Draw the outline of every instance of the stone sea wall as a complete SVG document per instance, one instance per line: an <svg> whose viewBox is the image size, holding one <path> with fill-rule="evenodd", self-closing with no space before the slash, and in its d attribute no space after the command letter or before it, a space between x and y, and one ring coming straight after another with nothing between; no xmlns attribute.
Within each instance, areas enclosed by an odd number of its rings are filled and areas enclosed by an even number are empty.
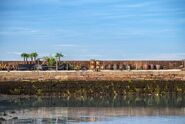
<svg viewBox="0 0 185 124"><path fill-rule="evenodd" d="M67 81L112 81L116 81L135 80L180 80L185 81L185 71L173 71L175 70L168 71L170 70L166 71L162 70L164 71L102 71L98 72L92 71L49 71L25 71L27 72L21 71L14 71L10 72L4 71L5 72L0 72L0 81L44 81L48 80Z"/></svg>
<svg viewBox="0 0 185 124"><path fill-rule="evenodd" d="M162 94L162 95L171 93L180 94L185 94L185 71L102 71L98 72L90 71L68 71L54 72L56 71L51 72L47 71L47 72L40 71L30 72L19 72L13 71L15 72L0 72L0 94L17 95L55 95L65 97L79 97L84 96L82 97L97 96L97 97L104 96L113 96L129 94Z"/></svg>

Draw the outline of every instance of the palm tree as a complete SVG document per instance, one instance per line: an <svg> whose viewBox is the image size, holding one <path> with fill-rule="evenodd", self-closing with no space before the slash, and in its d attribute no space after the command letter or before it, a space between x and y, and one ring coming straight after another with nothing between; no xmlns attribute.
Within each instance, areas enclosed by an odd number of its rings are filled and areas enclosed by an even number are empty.
<svg viewBox="0 0 185 124"><path fill-rule="evenodd" d="M30 54L31 61L34 61L32 60L36 61L37 56L38 58L38 53L34 52Z"/></svg>
<svg viewBox="0 0 185 124"><path fill-rule="evenodd" d="M26 61L27 63L27 61L30 56L30 55L26 53L22 53L21 56L24 60L24 63Z"/></svg>
<svg viewBox="0 0 185 124"><path fill-rule="evenodd" d="M26 52L25 56L26 64L28 61L29 56L30 58L30 54L27 54Z"/></svg>
<svg viewBox="0 0 185 124"><path fill-rule="evenodd" d="M33 52L32 54L33 56L35 62L37 57L38 57L38 53L37 52Z"/></svg>
<svg viewBox="0 0 185 124"><path fill-rule="evenodd" d="M58 58L59 63L60 63L60 59L65 56L61 53L56 53L55 57Z"/></svg>
<svg viewBox="0 0 185 124"><path fill-rule="evenodd" d="M31 61L33 61L33 53L32 53L30 55L29 53L29 57L31 58Z"/></svg>
<svg viewBox="0 0 185 124"><path fill-rule="evenodd" d="M21 56L24 60L25 62L26 58L27 53L22 53Z"/></svg>
<svg viewBox="0 0 185 124"><path fill-rule="evenodd" d="M56 53L55 58L56 56L56 70L58 70L58 65L57 58L58 60L60 65L60 58L65 56L61 53Z"/></svg>

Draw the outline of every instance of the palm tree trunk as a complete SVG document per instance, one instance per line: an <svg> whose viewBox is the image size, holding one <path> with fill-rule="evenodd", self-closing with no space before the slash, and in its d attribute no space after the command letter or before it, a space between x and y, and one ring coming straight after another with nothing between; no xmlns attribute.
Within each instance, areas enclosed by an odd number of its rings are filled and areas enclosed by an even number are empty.
<svg viewBox="0 0 185 124"><path fill-rule="evenodd" d="M58 62L56 58L56 72L58 69Z"/></svg>
<svg viewBox="0 0 185 124"><path fill-rule="evenodd" d="M60 56L59 58L59 65L60 63Z"/></svg>

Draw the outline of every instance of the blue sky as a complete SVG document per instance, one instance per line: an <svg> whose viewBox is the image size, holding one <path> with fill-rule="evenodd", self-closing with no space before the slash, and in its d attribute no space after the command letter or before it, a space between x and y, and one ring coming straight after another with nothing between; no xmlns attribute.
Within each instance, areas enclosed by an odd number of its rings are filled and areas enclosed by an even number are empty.
<svg viewBox="0 0 185 124"><path fill-rule="evenodd" d="M68 60L79 59L83 60L96 59L130 59L134 60L141 59L185 59L185 0L0 0L0 60L21 60L20 53L25 52L38 52L40 57L45 56L50 56L57 52L61 52L65 55L64 59Z"/></svg>

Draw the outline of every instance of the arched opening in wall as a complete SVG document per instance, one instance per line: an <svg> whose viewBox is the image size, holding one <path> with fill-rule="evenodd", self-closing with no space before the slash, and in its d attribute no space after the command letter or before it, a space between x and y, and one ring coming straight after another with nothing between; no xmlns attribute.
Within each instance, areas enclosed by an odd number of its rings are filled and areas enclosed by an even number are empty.
<svg viewBox="0 0 185 124"><path fill-rule="evenodd" d="M142 68L145 70L148 70L149 69L149 65L148 64L144 64Z"/></svg>
<svg viewBox="0 0 185 124"><path fill-rule="evenodd" d="M126 70L131 70L131 66L128 64L124 67L126 67Z"/></svg>
<svg viewBox="0 0 185 124"><path fill-rule="evenodd" d="M109 65L105 65L104 68L105 70L109 70Z"/></svg>
<svg viewBox="0 0 185 124"><path fill-rule="evenodd" d="M154 70L154 65L152 64L150 64L149 67L150 70Z"/></svg>
<svg viewBox="0 0 185 124"><path fill-rule="evenodd" d="M161 66L157 64L157 66L156 64L154 68L157 70L160 70L161 68Z"/></svg>
<svg viewBox="0 0 185 124"><path fill-rule="evenodd" d="M119 70L124 70L124 65L123 64L119 64Z"/></svg>
<svg viewBox="0 0 185 124"><path fill-rule="evenodd" d="M111 64L107 64L105 67L106 70L113 70L113 65Z"/></svg>
<svg viewBox="0 0 185 124"><path fill-rule="evenodd" d="M118 66L119 67L117 64L113 64L113 70L118 70Z"/></svg>

